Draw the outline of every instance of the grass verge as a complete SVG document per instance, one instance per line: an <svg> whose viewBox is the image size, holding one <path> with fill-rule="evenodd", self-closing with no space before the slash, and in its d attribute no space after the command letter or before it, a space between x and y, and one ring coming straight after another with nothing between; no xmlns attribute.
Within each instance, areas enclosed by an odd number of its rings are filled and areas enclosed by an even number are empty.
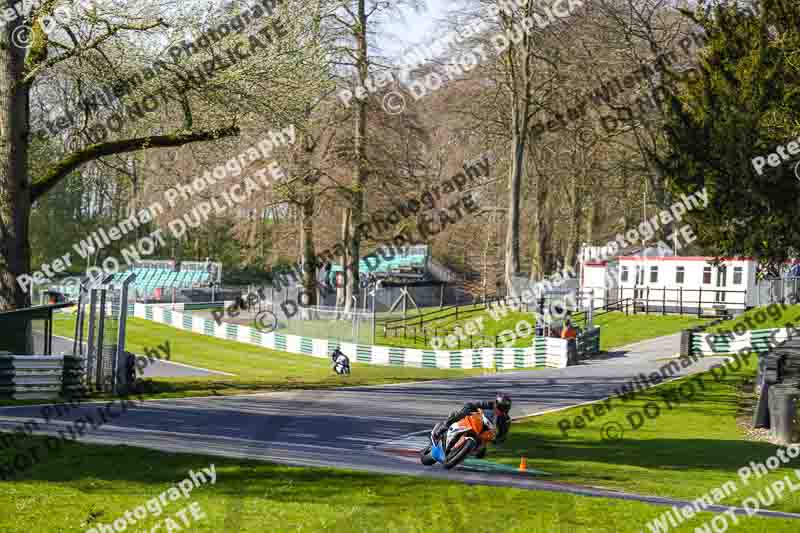
<svg viewBox="0 0 800 533"><path fill-rule="evenodd" d="M713 333L730 332L735 330L744 331L767 329L784 328L787 322L792 322L796 327L800 319L800 305L788 305L784 306L777 304L772 304L768 306L756 307L744 313L733 320L725 321L708 329L706 333Z"/></svg>
<svg viewBox="0 0 800 533"><path fill-rule="evenodd" d="M181 526L168 531L226 532L430 532L508 532L619 533L636 532L663 507L621 500L581 497L556 493L471 485L411 476L394 476L318 468L302 468L191 455L171 454L130 447L67 444L58 455L38 464L12 483L0 481L0 531L11 533L46 532L82 532L101 523L107 525L148 502L187 476L190 469L196 472L213 464L217 476L215 484L206 483L194 489L188 497L166 502L159 517L148 515L127 531L147 531L168 517ZM752 518L735 531L788 533L797 531L796 521ZM195 501L206 517L185 527L175 513ZM705 512L698 520L706 520L713 516ZM159 531L168 530L163 522ZM674 531L693 531L682 527Z"/></svg>
<svg viewBox="0 0 800 533"><path fill-rule="evenodd" d="M608 312L595 317L593 325L601 327L601 351L645 340L675 333L688 328L706 323L709 319L699 319L695 316L685 315L665 315L627 314L620 312ZM463 326L467 322L480 317L484 326L482 334L488 337L493 337L507 331L514 331L517 322L524 319L533 326L535 322L532 313L522 312L511 312L499 320L494 320L488 312L484 311L475 314L468 318L448 322L447 327ZM408 337L389 337L377 336L377 342L381 344L401 347L430 349L430 337L423 338L422 333L409 330ZM512 347L526 347L531 345L531 337L526 338L517 338ZM459 344L460 349L469 348L469 341Z"/></svg>
<svg viewBox="0 0 800 533"><path fill-rule="evenodd" d="M626 345L653 338L677 333L685 329L706 323L709 319L699 319L695 316L683 315L626 314L622 312L610 312L597 316L593 323L601 328L601 350L605 351L609 349Z"/></svg>
<svg viewBox="0 0 800 533"><path fill-rule="evenodd" d="M600 417L591 404L514 423L507 444L491 455L492 459L505 464L518 464L520 456L527 456L529 468L540 469L555 474L559 480L640 493L694 500L732 480L738 489L720 501L726 504L739 506L746 497L754 496L772 482L791 474L796 484L800 483L790 468L781 468L759 479L740 480L737 471L752 461L763 462L779 449L770 443L745 440L737 419L748 419L753 397L749 392L755 371L755 356L745 365L731 364L724 373L718 370L664 384L640 392L632 399L612 398L606 406L605 414ZM800 491L793 493L787 495L768 508L775 510L800 513ZM786 466L800 468L800 457ZM564 434L565 421L569 421L571 428ZM580 429L579 415L586 426ZM644 414L647 405L652 418ZM661 513L654 510L652 519Z"/></svg>
<svg viewBox="0 0 800 533"><path fill-rule="evenodd" d="M234 341L209 337L136 318L128 320L127 329L126 350L143 355L146 348L153 348L169 341L172 361L235 374L235 377L224 376L181 378L154 378L146 397L177 397L207 395L225 395L273 390L327 388L340 386L373 385L426 380L456 378L480 374L482 370L437 369L374 365L353 363L353 372L347 378L334 374L327 359L270 350ZM54 321L54 334L70 337L74 331L74 317L63 315Z"/></svg>

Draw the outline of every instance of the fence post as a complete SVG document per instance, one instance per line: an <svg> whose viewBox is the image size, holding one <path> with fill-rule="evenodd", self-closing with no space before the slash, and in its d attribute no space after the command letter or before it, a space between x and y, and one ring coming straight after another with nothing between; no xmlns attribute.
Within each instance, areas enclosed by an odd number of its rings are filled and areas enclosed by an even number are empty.
<svg viewBox="0 0 800 533"><path fill-rule="evenodd" d="M699 290L698 305L698 318L700 318L702 313L702 285L701 285Z"/></svg>
<svg viewBox="0 0 800 533"><path fill-rule="evenodd" d="M402 296L403 300L403 318L405 322L407 315L407 286L403 286L403 292Z"/></svg>
<svg viewBox="0 0 800 533"><path fill-rule="evenodd" d="M666 286L663 287L662 302L662 316L666 315L666 306L665 308L666 300L666 295L665 297L666 290Z"/></svg>
<svg viewBox="0 0 800 533"><path fill-rule="evenodd" d="M646 294L645 309L645 313L648 314L649 314L649 292L650 288L649 285L646 289Z"/></svg>
<svg viewBox="0 0 800 533"><path fill-rule="evenodd" d="M440 284L440 311L443 307L443 305L444 291L445 286L444 282L441 286Z"/></svg>
<svg viewBox="0 0 800 533"><path fill-rule="evenodd" d="M682 316L683 313L682 300L682 287L679 287L679 312Z"/></svg>

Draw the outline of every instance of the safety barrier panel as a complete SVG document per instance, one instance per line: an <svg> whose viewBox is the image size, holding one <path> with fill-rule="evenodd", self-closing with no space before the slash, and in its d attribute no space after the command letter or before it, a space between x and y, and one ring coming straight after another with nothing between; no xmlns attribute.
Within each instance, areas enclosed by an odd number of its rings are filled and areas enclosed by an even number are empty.
<svg viewBox="0 0 800 533"><path fill-rule="evenodd" d="M755 352L765 352L770 349L769 342L780 343L790 338L789 330L785 328L766 329L747 331L740 336L733 333L721 334L691 332L691 353L697 355L708 355L737 353L745 348Z"/></svg>
<svg viewBox="0 0 800 533"><path fill-rule="evenodd" d="M78 393L82 387L82 381L85 367L83 358L72 356L34 356L0 355L0 398L9 399L53 399Z"/></svg>
<svg viewBox="0 0 800 533"><path fill-rule="evenodd" d="M346 343L333 339L320 339L277 332L263 333L251 327L225 323L220 324L202 317L192 316L151 304L137 304L135 306L134 316L199 334L251 344L270 349L323 358L328 358L336 346L354 362L385 365L433 368L459 368L463 369L484 368L510 369L540 367L565 368L568 360L567 341L559 338L535 337L531 346L524 348L497 348L489 347L451 351L393 347L377 345ZM586 332L584 342L588 350L599 350L599 327Z"/></svg>

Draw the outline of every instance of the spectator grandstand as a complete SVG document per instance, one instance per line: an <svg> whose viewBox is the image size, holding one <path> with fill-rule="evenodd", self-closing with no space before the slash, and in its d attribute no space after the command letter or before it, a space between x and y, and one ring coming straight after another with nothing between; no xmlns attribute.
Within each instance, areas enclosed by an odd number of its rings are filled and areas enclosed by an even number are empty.
<svg viewBox="0 0 800 533"><path fill-rule="evenodd" d="M221 274L221 264L208 262L187 262L177 263L173 261L149 261L135 264L130 271L136 275L136 279L132 286L135 291L137 300L154 298L159 300L164 293L173 289L188 289L198 287L207 287L219 283Z"/></svg>
<svg viewBox="0 0 800 533"><path fill-rule="evenodd" d="M379 278L396 277L402 277L408 279L423 280L428 278L428 265L430 258L430 248L426 245L418 245L395 248L391 247L382 247L359 260L359 270L361 274L372 274ZM342 265L335 264L331 270L335 274L342 271Z"/></svg>

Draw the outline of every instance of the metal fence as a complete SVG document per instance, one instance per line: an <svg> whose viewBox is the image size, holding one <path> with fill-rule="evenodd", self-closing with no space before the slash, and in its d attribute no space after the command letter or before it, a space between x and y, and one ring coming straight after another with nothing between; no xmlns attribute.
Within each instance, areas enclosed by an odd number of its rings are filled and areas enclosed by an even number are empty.
<svg viewBox="0 0 800 533"><path fill-rule="evenodd" d="M147 303L166 304L205 302L213 302L230 300L234 300L239 297L247 291L247 286L198 286L196 287L174 287L159 289L159 288L147 290L136 287L131 289L137 302Z"/></svg>
<svg viewBox="0 0 800 533"><path fill-rule="evenodd" d="M259 328L269 324L264 324L264 311L270 311L277 320L275 332L283 334L287 334L352 343L375 344L375 315L372 310L354 309L347 311L342 307L330 306L301 306L296 308L283 302L264 299L255 301L245 309L237 309L235 318L230 317L227 312L224 321Z"/></svg>
<svg viewBox="0 0 800 533"><path fill-rule="evenodd" d="M709 288L704 289L701 285L698 289L657 287L627 287L605 288L587 287L581 294L581 307L607 308L623 302L631 308L626 310L634 313L679 314L695 314L699 316L711 312L717 313L737 311L742 312L747 309L747 291Z"/></svg>
<svg viewBox="0 0 800 533"><path fill-rule="evenodd" d="M125 349L126 327L129 305L135 303L130 288L136 274L126 273L119 280L114 280L114 276L108 276L104 279L95 281L85 278L79 296L72 353L86 360L86 384L89 388L109 392L117 392L127 387L126 376L127 353Z"/></svg>
<svg viewBox="0 0 800 533"><path fill-rule="evenodd" d="M763 279L758 281L755 293L755 306L767 305L773 303L787 303L798 300L798 290L800 290L800 277L787 277L783 278L771 278Z"/></svg>
<svg viewBox="0 0 800 533"><path fill-rule="evenodd" d="M458 286L452 284L435 282L422 282L404 284L381 282L373 296L373 286L359 286L354 302L354 307L360 309L373 309L373 304L377 313L396 312L402 316L403 309L408 314L413 314L416 308L425 309L458 305L468 305L482 300L466 292ZM257 294L259 298L277 306L282 306L287 309L299 308L308 300L303 294L303 287L297 284L290 286L255 286L244 288L240 291L243 296L249 293ZM324 307L336 307L336 287L321 288L316 286L317 304Z"/></svg>

